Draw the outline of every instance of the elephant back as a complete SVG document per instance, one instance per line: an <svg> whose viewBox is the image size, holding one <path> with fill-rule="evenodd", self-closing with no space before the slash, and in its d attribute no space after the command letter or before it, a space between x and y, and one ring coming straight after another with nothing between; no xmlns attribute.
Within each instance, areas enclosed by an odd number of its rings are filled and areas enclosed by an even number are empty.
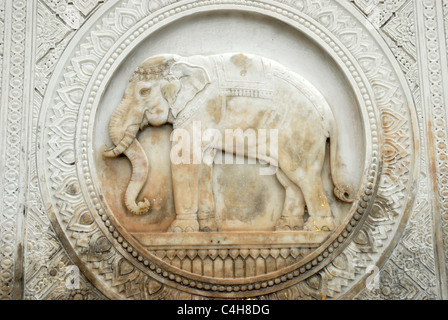
<svg viewBox="0 0 448 320"><path fill-rule="evenodd" d="M257 56L239 53L234 54L226 54L215 56L213 58L217 72L219 87L225 96L234 96L251 97L268 99L272 99L274 94L272 66L269 60Z"/></svg>
<svg viewBox="0 0 448 320"><path fill-rule="evenodd" d="M285 82L290 84L293 87L305 97L306 97L313 107L321 117L321 123L324 128L331 128L335 125L333 121L334 117L333 111L331 107L326 99L318 89L307 80L303 77L296 73L286 69L278 63L274 62L272 64L272 72L274 77L280 79ZM330 135L330 130L327 133L328 138Z"/></svg>

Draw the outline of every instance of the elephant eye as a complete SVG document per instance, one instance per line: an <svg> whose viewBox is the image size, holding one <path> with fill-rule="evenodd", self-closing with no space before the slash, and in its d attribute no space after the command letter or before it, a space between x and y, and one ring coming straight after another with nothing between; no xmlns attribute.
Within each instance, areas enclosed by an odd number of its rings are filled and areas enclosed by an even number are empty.
<svg viewBox="0 0 448 320"><path fill-rule="evenodd" d="M144 88L140 90L140 95L143 96L148 96L151 92L152 88Z"/></svg>

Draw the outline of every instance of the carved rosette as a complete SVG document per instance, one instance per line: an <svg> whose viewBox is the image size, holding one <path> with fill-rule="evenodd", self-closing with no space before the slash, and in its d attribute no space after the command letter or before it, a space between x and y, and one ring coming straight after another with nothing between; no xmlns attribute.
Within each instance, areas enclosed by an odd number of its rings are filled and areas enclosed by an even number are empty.
<svg viewBox="0 0 448 320"><path fill-rule="evenodd" d="M76 35L65 52L49 84L40 117L40 130L37 143L41 147L37 158L44 166L38 168L42 194L53 225L71 257L93 284L107 296L114 299L145 299L203 297L233 298L263 296L270 298L310 298L351 296L354 291L365 286L366 268L372 265L381 266L404 228L412 206L419 152L414 105L407 84L388 48L360 14L347 2L338 0L314 1L302 0L287 4L282 1L207 0L201 1L118 1L111 0L100 8ZM141 41L168 24L199 12L212 12L220 10L251 11L286 23L311 38L334 59L350 82L362 114L366 151L361 187L351 208L342 224L317 248L302 250L294 248L240 248L225 250L214 248L167 250L149 250L128 233L115 219L96 184L97 174L92 154L94 123L96 113L107 84L120 64ZM293 261L271 270L264 266L261 273L247 276L214 277L212 273L195 273L179 267L186 260L216 261L245 262L250 257L256 264L268 259L283 259Z"/></svg>

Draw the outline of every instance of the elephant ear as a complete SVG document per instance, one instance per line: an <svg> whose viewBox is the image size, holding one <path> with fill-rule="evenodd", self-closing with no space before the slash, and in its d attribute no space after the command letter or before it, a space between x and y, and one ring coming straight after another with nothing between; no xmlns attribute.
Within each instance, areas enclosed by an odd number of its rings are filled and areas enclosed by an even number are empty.
<svg viewBox="0 0 448 320"><path fill-rule="evenodd" d="M210 82L210 80L207 71L203 67L187 64L189 63L180 62L173 65L171 71L172 75L179 81L180 85L180 89L178 93L175 101L172 107L171 111L174 117L175 117L186 107L189 102L193 100L195 96L203 90Z"/></svg>
<svg viewBox="0 0 448 320"><path fill-rule="evenodd" d="M161 90L162 95L164 98L168 103L170 107L170 109L172 109L178 95L179 89L180 91L180 84L179 80L172 80L172 81L162 87Z"/></svg>

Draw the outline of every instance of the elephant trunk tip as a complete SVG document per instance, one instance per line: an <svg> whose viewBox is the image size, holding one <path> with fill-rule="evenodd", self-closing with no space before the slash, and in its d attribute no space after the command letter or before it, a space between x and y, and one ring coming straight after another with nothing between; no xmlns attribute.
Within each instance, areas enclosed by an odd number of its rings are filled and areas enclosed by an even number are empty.
<svg viewBox="0 0 448 320"><path fill-rule="evenodd" d="M348 203L353 203L354 201L354 200L350 198L350 194L348 190L348 188L337 186L334 189L334 193L337 198L342 201Z"/></svg>
<svg viewBox="0 0 448 320"><path fill-rule="evenodd" d="M104 150L103 153L104 157L109 158L115 158L119 156L121 154L118 151L116 147L112 147Z"/></svg>
<svg viewBox="0 0 448 320"><path fill-rule="evenodd" d="M134 201L126 202L126 206L131 213L136 216L142 216L146 214L150 211L151 207L151 204L149 200L145 198L144 199L142 202L135 203Z"/></svg>

